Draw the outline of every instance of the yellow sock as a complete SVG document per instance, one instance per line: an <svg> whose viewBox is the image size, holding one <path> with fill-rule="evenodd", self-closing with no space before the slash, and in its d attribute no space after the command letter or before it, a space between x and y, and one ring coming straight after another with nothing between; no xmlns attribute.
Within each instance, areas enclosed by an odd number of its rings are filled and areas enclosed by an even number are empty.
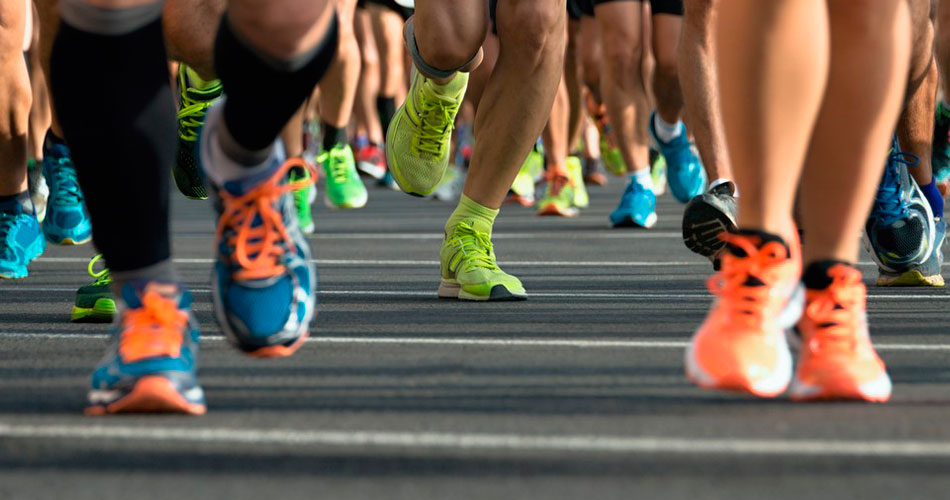
<svg viewBox="0 0 950 500"><path fill-rule="evenodd" d="M457 207L450 216L445 226L445 230L446 234L450 234L456 224L462 221L469 222L478 231L487 233L491 235L493 223L500 210L486 207L470 199L462 193L459 203Z"/></svg>

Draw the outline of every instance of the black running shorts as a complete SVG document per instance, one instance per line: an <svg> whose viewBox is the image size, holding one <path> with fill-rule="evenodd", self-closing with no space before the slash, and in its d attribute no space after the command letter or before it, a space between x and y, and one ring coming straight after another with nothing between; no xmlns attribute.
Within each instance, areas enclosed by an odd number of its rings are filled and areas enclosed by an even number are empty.
<svg viewBox="0 0 950 500"><path fill-rule="evenodd" d="M409 18L413 14L413 9L401 6L393 0L358 0L357 6L361 8L366 8L367 4L375 4L389 9L401 15L404 20Z"/></svg>

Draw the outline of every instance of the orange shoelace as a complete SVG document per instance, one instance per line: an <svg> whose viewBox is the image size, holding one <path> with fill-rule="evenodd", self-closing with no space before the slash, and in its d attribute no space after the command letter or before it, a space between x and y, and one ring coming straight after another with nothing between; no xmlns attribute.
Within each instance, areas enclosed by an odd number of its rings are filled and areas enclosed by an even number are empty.
<svg viewBox="0 0 950 500"><path fill-rule="evenodd" d="M858 327L857 323L861 321L862 315L854 312L864 310L865 293L860 271L852 267L840 264L831 267L828 272L833 281L825 290L807 290L807 298L806 317L814 324L815 330L807 340L807 346L812 352L835 350L843 350L850 351L854 349L857 338L854 333Z"/></svg>
<svg viewBox="0 0 950 500"><path fill-rule="evenodd" d="M725 233L720 237L729 244L739 247L746 253L745 258L726 253L721 271L708 279L707 284L708 290L719 298L720 306L737 320L742 317L749 325L759 324L763 320L773 294L771 284L781 280L785 274L781 265L789 260L788 250L780 243L772 240L758 249L748 236ZM747 285L750 276L762 282L763 286Z"/></svg>
<svg viewBox="0 0 950 500"><path fill-rule="evenodd" d="M575 187L573 181L568 174L565 169L558 167L554 167L552 166L545 170L544 177L549 184L550 188L550 194L557 196L566 184Z"/></svg>
<svg viewBox="0 0 950 500"><path fill-rule="evenodd" d="M220 241L226 229L233 228L233 234L229 235L228 244L233 250L232 258L241 268L235 274L236 279L249 280L267 278L284 273L285 267L278 262L285 250L280 243L287 243L292 249L296 248L284 224L282 215L274 206L282 195L307 187L316 175L314 169L300 158L287 159L272 177L242 196L234 196L223 190L220 193L224 209L217 226L216 237ZM312 179L304 179L290 183L280 184L281 180L287 177L289 170L294 167L310 170ZM254 220L259 217L261 222L257 227L252 227Z"/></svg>
<svg viewBox="0 0 950 500"><path fill-rule="evenodd" d="M183 331L188 321L188 313L178 309L176 302L154 291L146 291L142 298L142 308L126 310L123 318L119 352L125 362L135 362L143 359L161 357L178 357L183 341Z"/></svg>

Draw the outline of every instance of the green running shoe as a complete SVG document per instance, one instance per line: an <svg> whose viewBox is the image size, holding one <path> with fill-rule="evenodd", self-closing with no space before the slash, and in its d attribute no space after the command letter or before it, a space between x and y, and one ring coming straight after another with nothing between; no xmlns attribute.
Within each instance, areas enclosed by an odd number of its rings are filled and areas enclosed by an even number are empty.
<svg viewBox="0 0 950 500"><path fill-rule="evenodd" d="M610 173L616 176L625 176L627 173L627 168L622 156L622 154L618 147L611 145L606 138L602 134L600 144L601 156L605 166Z"/></svg>
<svg viewBox="0 0 950 500"><path fill-rule="evenodd" d="M525 207L530 207L534 205L535 201L535 191L534 164L539 163L532 150L528 156L519 171L510 188L510 193L506 200L509 203L516 203ZM543 159L539 162L543 163Z"/></svg>
<svg viewBox="0 0 950 500"><path fill-rule="evenodd" d="M438 90L433 83L413 68L408 98L396 112L390 124L386 141L386 149L388 164L394 179L403 191L416 196L427 197L438 187L448 165L451 153L451 138L456 115L463 100L469 77L468 73L459 72L451 82Z"/></svg>
<svg viewBox="0 0 950 500"><path fill-rule="evenodd" d="M328 207L340 209L353 209L362 208L367 202L368 196L367 191L357 171L352 150L349 145L336 144L328 151L322 153L318 158L324 169L326 176L326 196L325 201Z"/></svg>
<svg viewBox="0 0 950 500"><path fill-rule="evenodd" d="M579 158L575 156L569 156L566 161L566 165L573 190L573 205L578 208L587 208L589 205L589 197L584 180L584 170Z"/></svg>
<svg viewBox="0 0 950 500"><path fill-rule="evenodd" d="M94 271L95 263L103 256L99 254L92 258L88 265L88 272L94 279L93 283L80 287L77 291L75 303L71 316L71 322L94 323L111 323L116 313L116 304L111 289L111 278L108 268L98 272Z"/></svg>
<svg viewBox="0 0 950 500"><path fill-rule="evenodd" d="M317 196L317 189L314 182L308 182L306 186L293 192L294 202L298 223L302 231L307 234L312 234L315 230L315 225L312 213L311 207ZM302 181L308 181L312 178L309 170L305 168L294 167L290 170L289 177L289 182L294 183Z"/></svg>
<svg viewBox="0 0 950 500"><path fill-rule="evenodd" d="M538 203L538 207L537 216L544 216L576 217L579 213L578 209L574 206L575 196L575 189L570 174L564 169L558 169L550 166L544 195Z"/></svg>
<svg viewBox="0 0 950 500"><path fill-rule="evenodd" d="M666 193L667 187L667 166L665 158L662 154L651 148L649 151L651 167L651 176L653 184L653 192L658 197Z"/></svg>
<svg viewBox="0 0 950 500"><path fill-rule="evenodd" d="M438 291L439 298L454 298L473 301L502 301L523 300L527 298L526 292L519 279L506 273L498 266L489 233L476 230L472 223L462 220L454 226L450 234L446 235L440 250L441 281Z"/></svg>
<svg viewBox="0 0 950 500"><path fill-rule="evenodd" d="M180 192L189 199L204 200L208 197L199 165L197 153L197 143L198 133L204 122L208 108L222 95L223 88L219 80L203 81L190 67L180 63L178 73L179 109L177 114L178 124L178 149L175 163L172 169L174 180Z"/></svg>

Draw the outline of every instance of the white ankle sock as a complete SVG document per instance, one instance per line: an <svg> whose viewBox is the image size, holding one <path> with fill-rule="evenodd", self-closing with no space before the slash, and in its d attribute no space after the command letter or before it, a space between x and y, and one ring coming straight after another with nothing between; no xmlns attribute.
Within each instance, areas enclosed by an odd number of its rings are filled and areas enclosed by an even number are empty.
<svg viewBox="0 0 950 500"><path fill-rule="evenodd" d="M667 143L679 137L683 132L682 120L674 124L666 123L657 112L654 116L654 128L658 139L665 143Z"/></svg>
<svg viewBox="0 0 950 500"><path fill-rule="evenodd" d="M634 172L630 177L631 181L636 182L646 189L651 190L654 188L650 170L649 168L644 168Z"/></svg>

